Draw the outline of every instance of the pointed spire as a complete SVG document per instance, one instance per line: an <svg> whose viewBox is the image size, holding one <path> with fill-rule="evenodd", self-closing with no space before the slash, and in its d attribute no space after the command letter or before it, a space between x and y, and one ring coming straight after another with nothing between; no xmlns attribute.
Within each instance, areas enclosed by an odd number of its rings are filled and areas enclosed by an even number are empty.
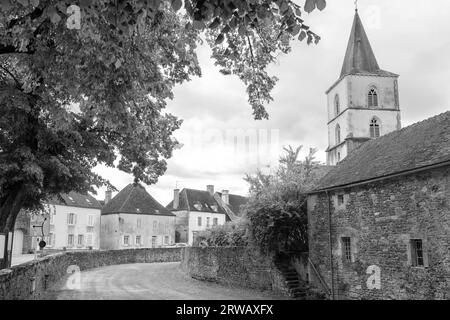
<svg viewBox="0 0 450 320"><path fill-rule="evenodd" d="M341 72L341 77L350 74L361 72L365 72L376 73L380 71L378 64L363 26L356 6L355 11L355 15L351 32L343 65Z"/></svg>

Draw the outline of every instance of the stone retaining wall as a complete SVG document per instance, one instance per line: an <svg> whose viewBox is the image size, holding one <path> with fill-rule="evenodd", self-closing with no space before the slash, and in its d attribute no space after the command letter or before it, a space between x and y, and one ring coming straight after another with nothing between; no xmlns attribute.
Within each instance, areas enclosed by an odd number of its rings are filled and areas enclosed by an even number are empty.
<svg viewBox="0 0 450 320"><path fill-rule="evenodd" d="M171 262L176 262L181 260L182 254L184 248L147 248L143 249L109 250L107 251L100 250L58 253L33 261L20 265L14 266L9 269L0 270L0 300L6 300L45 299L45 290L67 275L68 266L78 266L79 270L83 270L105 266L132 263Z"/></svg>
<svg viewBox="0 0 450 320"><path fill-rule="evenodd" d="M288 296L289 292L284 281L283 275L274 265L272 257L266 256L245 247L186 247L182 259L182 268L187 274L196 279L215 282L235 287L251 288L266 291L271 291Z"/></svg>

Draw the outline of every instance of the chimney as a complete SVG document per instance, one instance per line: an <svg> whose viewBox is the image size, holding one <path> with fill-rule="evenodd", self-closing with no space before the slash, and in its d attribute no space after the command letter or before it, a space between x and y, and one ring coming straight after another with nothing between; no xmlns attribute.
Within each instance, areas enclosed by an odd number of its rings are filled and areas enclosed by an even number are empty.
<svg viewBox="0 0 450 320"><path fill-rule="evenodd" d="M222 190L222 201L224 201L228 206L229 202L229 191L227 190Z"/></svg>
<svg viewBox="0 0 450 320"><path fill-rule="evenodd" d="M174 189L174 194L173 205L173 209L178 209L179 205L179 194L180 190L178 189Z"/></svg>
<svg viewBox="0 0 450 320"><path fill-rule="evenodd" d="M111 190L107 190L106 192L105 190L105 205L111 200L112 196L112 192Z"/></svg>
<svg viewBox="0 0 450 320"><path fill-rule="evenodd" d="M214 195L214 185L207 185L207 191L212 195Z"/></svg>

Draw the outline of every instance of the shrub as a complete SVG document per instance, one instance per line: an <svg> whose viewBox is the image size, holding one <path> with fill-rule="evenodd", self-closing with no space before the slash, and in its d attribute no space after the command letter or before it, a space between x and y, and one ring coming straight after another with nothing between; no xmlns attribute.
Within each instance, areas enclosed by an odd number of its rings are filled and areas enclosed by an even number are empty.
<svg viewBox="0 0 450 320"><path fill-rule="evenodd" d="M194 240L193 246L198 246L201 242L203 245L214 246L245 246L248 244L247 237L247 221L244 217L238 220L233 222L228 222L223 225L215 226L207 230L198 233Z"/></svg>

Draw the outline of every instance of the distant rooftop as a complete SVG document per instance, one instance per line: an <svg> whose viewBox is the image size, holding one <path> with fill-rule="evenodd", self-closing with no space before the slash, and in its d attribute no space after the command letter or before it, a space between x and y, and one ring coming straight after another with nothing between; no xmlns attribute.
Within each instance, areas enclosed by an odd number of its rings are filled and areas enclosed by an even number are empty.
<svg viewBox="0 0 450 320"><path fill-rule="evenodd" d="M69 206L78 207L88 208L101 209L101 205L97 199L88 194L84 195L73 191L67 194L60 194L62 199L58 199L56 196L48 201L49 204Z"/></svg>
<svg viewBox="0 0 450 320"><path fill-rule="evenodd" d="M175 216L157 201L147 192L143 186L138 183L134 183L128 185L123 189L104 206L102 210L102 215L123 213L124 214L160 215L169 216Z"/></svg>

